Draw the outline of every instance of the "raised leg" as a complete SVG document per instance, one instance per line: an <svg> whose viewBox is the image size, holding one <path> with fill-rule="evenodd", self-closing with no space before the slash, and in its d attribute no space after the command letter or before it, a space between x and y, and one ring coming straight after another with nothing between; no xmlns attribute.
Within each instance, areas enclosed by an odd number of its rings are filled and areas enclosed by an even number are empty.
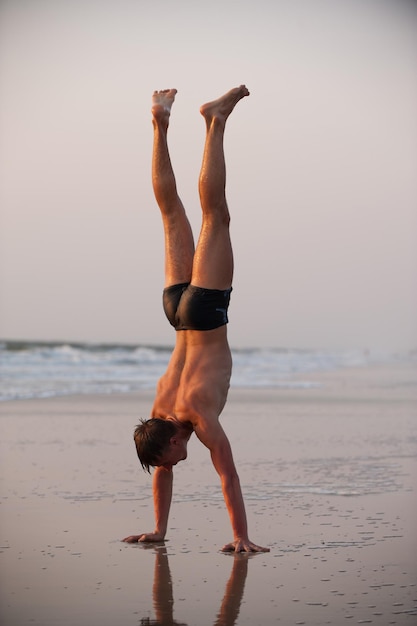
<svg viewBox="0 0 417 626"><path fill-rule="evenodd" d="M152 107L154 134L152 165L152 180L155 197L160 208L164 227L165 245L165 286L191 281L191 277L194 253L194 242L191 228L182 203L178 195L167 143L167 134L171 109L176 93L174 89L153 92Z"/></svg>
<svg viewBox="0 0 417 626"><path fill-rule="evenodd" d="M250 93L245 86L241 86L231 90L220 98L202 106L200 110L206 122L206 140L201 171L199 181L199 191L202 210L202 226L194 257L192 276L192 284L210 289L226 290L231 286L233 275L233 255L229 229L230 217L225 194L226 178L226 172L223 141L226 122L238 101Z"/></svg>

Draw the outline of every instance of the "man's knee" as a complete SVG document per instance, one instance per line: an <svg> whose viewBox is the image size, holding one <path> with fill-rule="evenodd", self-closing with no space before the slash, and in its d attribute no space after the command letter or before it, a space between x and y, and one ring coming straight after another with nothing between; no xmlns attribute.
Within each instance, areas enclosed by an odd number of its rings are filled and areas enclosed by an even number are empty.
<svg viewBox="0 0 417 626"><path fill-rule="evenodd" d="M214 229L228 229L230 225L230 214L227 207L218 208L207 213L203 213L203 225L207 225Z"/></svg>

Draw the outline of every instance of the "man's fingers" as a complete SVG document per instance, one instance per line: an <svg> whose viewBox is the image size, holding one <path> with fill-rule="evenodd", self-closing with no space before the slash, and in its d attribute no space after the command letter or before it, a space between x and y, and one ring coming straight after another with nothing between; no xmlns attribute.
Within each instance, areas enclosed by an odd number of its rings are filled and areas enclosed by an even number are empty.
<svg viewBox="0 0 417 626"><path fill-rule="evenodd" d="M145 534L142 534L140 537L139 542L145 542L160 543L164 541L164 537L161 535L153 533L149 533Z"/></svg>
<svg viewBox="0 0 417 626"><path fill-rule="evenodd" d="M129 536L123 539L122 541L128 543L134 543L138 542L141 536L142 535L137 535L139 536Z"/></svg>
<svg viewBox="0 0 417 626"><path fill-rule="evenodd" d="M246 543L237 541L225 545L221 551L224 552L269 552L270 550L269 548L265 548L260 546L258 546L252 543Z"/></svg>
<svg viewBox="0 0 417 626"><path fill-rule="evenodd" d="M121 541L129 543L148 542L164 542L164 537L160 535L153 533L141 533L143 534L129 536Z"/></svg>
<svg viewBox="0 0 417 626"><path fill-rule="evenodd" d="M244 544L244 550L248 552L268 552L271 550L268 548L262 547L255 544L251 542Z"/></svg>
<svg viewBox="0 0 417 626"><path fill-rule="evenodd" d="M251 544L250 550L256 552L269 552L270 550L269 548L258 546L254 544Z"/></svg>
<svg viewBox="0 0 417 626"><path fill-rule="evenodd" d="M223 547L221 551L224 552L250 552L251 548L242 543L238 542L233 542L228 544L227 544Z"/></svg>
<svg viewBox="0 0 417 626"><path fill-rule="evenodd" d="M234 543L229 543L231 544L227 544L220 550L223 552L231 552L235 551L235 547Z"/></svg>

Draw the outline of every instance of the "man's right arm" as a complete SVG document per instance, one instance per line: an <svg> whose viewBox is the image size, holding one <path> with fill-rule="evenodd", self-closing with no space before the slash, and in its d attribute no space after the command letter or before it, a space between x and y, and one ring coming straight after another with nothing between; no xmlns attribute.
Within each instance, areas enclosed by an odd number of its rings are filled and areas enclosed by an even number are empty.
<svg viewBox="0 0 417 626"><path fill-rule="evenodd" d="M225 502L229 515L234 535L234 541L224 546L222 551L251 552L262 552L270 551L249 541L245 508L239 478L234 463L229 441L218 420L209 422L201 420L194 427L195 432L200 441L209 448L213 464L220 477Z"/></svg>
<svg viewBox="0 0 417 626"><path fill-rule="evenodd" d="M155 530L151 533L143 533L139 535L133 535L122 540L128 543L145 542L154 542L163 541L166 534L169 514L172 497L173 475L172 468L168 469L164 467L157 467L154 472L153 479L153 491L155 522Z"/></svg>
<svg viewBox="0 0 417 626"><path fill-rule="evenodd" d="M173 472L172 467L168 469L164 467L157 467L154 472L153 481L153 491L155 522L155 530L153 534L158 536L164 539L167 529L170 507L172 498L173 476Z"/></svg>

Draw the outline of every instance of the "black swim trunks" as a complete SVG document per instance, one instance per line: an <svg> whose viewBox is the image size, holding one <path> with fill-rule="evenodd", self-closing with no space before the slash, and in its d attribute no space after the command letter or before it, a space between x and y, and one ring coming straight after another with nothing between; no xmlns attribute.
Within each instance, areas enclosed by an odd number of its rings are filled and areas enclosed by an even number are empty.
<svg viewBox="0 0 417 626"><path fill-rule="evenodd" d="M181 283L165 288L163 292L163 307L166 315L170 323L177 331L182 330L196 330L203 331L215 329L228 323L227 311L229 305L232 288L226 290L208 289L195 286L188 283Z"/></svg>

